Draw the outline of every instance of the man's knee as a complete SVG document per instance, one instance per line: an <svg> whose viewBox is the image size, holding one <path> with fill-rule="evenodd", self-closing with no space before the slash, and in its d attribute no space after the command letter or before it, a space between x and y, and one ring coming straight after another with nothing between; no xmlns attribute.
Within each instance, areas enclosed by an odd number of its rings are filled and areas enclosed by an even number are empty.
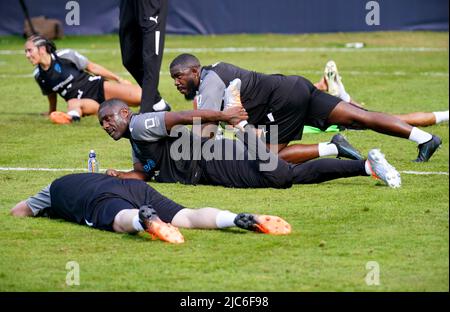
<svg viewBox="0 0 450 312"><path fill-rule="evenodd" d="M122 233L126 232L126 230L124 226L125 221L126 222L124 214L122 209L115 217L112 226L114 232Z"/></svg>

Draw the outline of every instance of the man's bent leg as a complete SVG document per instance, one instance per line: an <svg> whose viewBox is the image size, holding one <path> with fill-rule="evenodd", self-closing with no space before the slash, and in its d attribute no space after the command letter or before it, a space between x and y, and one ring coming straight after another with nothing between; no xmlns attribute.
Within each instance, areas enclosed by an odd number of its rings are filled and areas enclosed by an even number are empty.
<svg viewBox="0 0 450 312"><path fill-rule="evenodd" d="M283 148L279 149L278 156L287 162L292 163L300 163L320 157L318 144L295 144L287 146L286 147L286 143Z"/></svg>

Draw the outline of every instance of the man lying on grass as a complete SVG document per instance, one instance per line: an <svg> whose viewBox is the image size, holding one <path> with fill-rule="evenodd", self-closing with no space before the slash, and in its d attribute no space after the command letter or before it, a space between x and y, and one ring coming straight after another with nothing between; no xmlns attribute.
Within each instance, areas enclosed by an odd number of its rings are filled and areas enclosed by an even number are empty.
<svg viewBox="0 0 450 312"><path fill-rule="evenodd" d="M310 161L300 164L290 164L268 150L265 143L260 138L252 125L246 123L247 115L240 101L238 84L233 83L225 91L225 105L229 106L224 111L197 110L178 112L159 112L134 115L123 101L112 99L102 103L98 113L99 122L108 135L115 140L123 138L129 139L132 148L133 170L126 173L108 168L107 174L125 179L138 179L147 181L154 178L156 182L213 185L241 188L288 188L295 184L305 184L320 183L334 179L361 176L372 176L381 180L390 187L397 188L401 186L401 177L397 170L387 162L384 156L377 148L369 152L367 161L363 159L357 160L324 159ZM201 118L201 122L226 122L235 127L238 140L201 138L187 128L181 125L195 124L196 118ZM347 144L348 149L352 149L352 145Z"/></svg>
<svg viewBox="0 0 450 312"><path fill-rule="evenodd" d="M289 234L291 230L291 226L281 218L274 216L243 213L237 214L227 211L213 208L189 209L163 196L143 181L130 179L123 180L103 174L87 173L67 175L57 179L35 195L17 204L11 211L12 216L22 217L29 216L57 218L103 230L125 233L134 233L145 231L162 240L172 243L183 243L184 239L177 227L207 229L216 229L236 226L247 230L276 235Z"/></svg>
<svg viewBox="0 0 450 312"><path fill-rule="evenodd" d="M198 109L205 110L222 111L227 107L223 100L228 85L235 79L240 79L240 92L243 106L249 114L248 122L256 126L266 126L266 131L263 138L266 143L277 150L280 158L292 163L299 163L326 155L340 156L339 141L334 141L332 151L325 144L301 145L288 143L301 139L304 124L324 130L333 125L362 129L369 129L383 134L410 140L418 144L419 153L416 162L427 162L442 143L441 138L410 125L403 120L389 114L364 110L342 99L319 90L308 80L302 76L269 75L243 69L228 63L221 62L208 66L202 66L198 58L193 55L184 53L176 57L170 64L170 73L176 88L188 100L195 100ZM204 123L201 132L203 136L210 137L211 133L215 135L217 128L217 123ZM356 154L346 154L345 158L360 159ZM271 129L273 125L277 125L277 135L274 136Z"/></svg>

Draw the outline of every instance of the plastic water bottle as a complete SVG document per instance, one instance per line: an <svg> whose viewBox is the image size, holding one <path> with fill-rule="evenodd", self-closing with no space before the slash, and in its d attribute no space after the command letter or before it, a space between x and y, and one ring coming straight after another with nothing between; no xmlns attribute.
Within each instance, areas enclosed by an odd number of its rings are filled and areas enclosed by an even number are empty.
<svg viewBox="0 0 450 312"><path fill-rule="evenodd" d="M88 172L94 173L98 173L99 171L99 164L96 158L96 154L94 150L90 150L88 161Z"/></svg>

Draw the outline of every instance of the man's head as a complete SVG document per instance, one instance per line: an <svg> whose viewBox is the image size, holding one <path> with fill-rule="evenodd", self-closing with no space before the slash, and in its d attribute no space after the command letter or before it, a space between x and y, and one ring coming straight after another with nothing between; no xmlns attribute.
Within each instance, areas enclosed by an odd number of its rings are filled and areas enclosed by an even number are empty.
<svg viewBox="0 0 450 312"><path fill-rule="evenodd" d="M201 65L198 59L194 56L190 54L181 54L172 61L170 65L170 72L171 76L174 80L174 84L180 93L184 95L187 100L192 100L195 96L200 84L200 79Z"/></svg>
<svg viewBox="0 0 450 312"><path fill-rule="evenodd" d="M98 113L98 117L101 127L115 140L120 140L123 136L128 134L129 129L128 129L131 118L132 113L129 108L127 104L121 100L117 99L111 99L102 103L99 109Z"/></svg>

